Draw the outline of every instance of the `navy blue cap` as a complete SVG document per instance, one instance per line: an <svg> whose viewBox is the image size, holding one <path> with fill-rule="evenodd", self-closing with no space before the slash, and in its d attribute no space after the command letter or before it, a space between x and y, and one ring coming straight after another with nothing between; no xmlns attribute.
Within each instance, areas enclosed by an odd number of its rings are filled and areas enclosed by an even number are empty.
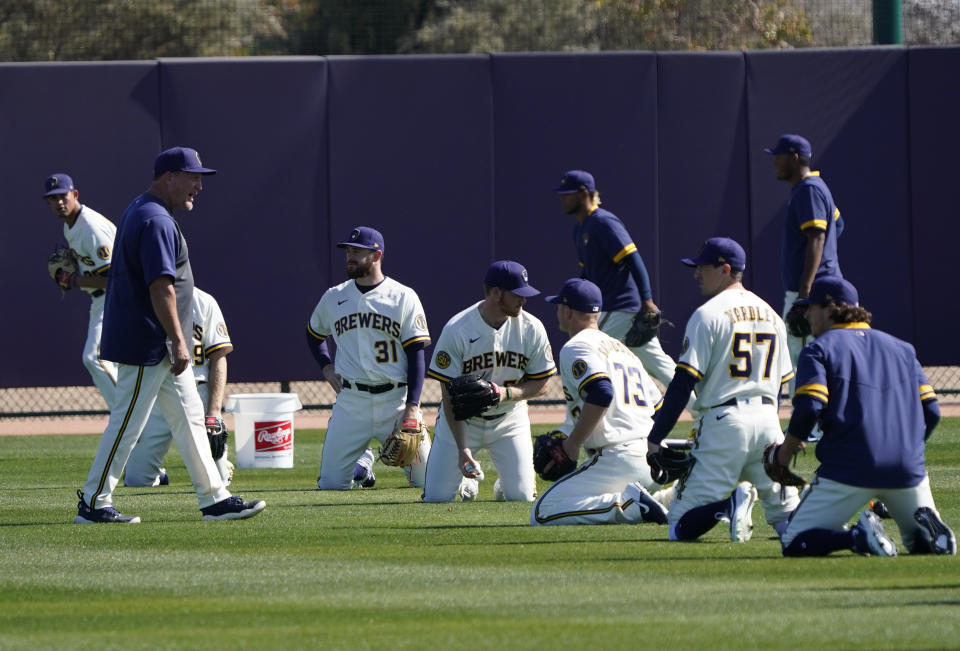
<svg viewBox="0 0 960 651"><path fill-rule="evenodd" d="M344 248L349 246L366 249L384 251L385 249L383 236L380 232L370 227L358 226L351 231L347 241L336 244L336 248Z"/></svg>
<svg viewBox="0 0 960 651"><path fill-rule="evenodd" d="M839 276L823 276L815 279L808 297L796 300L793 305L801 305L833 303L839 305L857 306L859 302L858 292L852 284Z"/></svg>
<svg viewBox="0 0 960 651"><path fill-rule="evenodd" d="M599 313L602 308L602 294L598 286L589 280L578 278L571 278L565 282L558 295L546 296L547 303L562 304L580 312L589 313Z"/></svg>
<svg viewBox="0 0 960 651"><path fill-rule="evenodd" d="M795 153L804 158L811 158L812 154L811 146L808 140L797 134L782 134L775 147L765 148L764 151L769 154Z"/></svg>
<svg viewBox="0 0 960 651"><path fill-rule="evenodd" d="M66 194L75 190L74 184L72 179L69 175L62 173L57 173L50 176L45 180L44 185L45 192L43 197L47 197L55 195Z"/></svg>
<svg viewBox="0 0 960 651"><path fill-rule="evenodd" d="M164 173L180 171L208 175L216 174L216 170L204 167L201 162L197 150L185 147L174 147L161 152L155 160L154 167L154 176L157 177Z"/></svg>
<svg viewBox="0 0 960 651"><path fill-rule="evenodd" d="M734 240L726 237L717 237L706 240L699 255L693 258L682 258L682 263L691 267L703 265L729 264L733 270L745 270L746 256L744 249Z"/></svg>
<svg viewBox="0 0 960 651"><path fill-rule="evenodd" d="M572 194L580 191L585 190L592 194L596 188L594 178L590 173L582 170L570 170L565 173L561 180L560 185L555 188L555 193L560 194Z"/></svg>
<svg viewBox="0 0 960 651"><path fill-rule="evenodd" d="M489 287L496 287L506 290L523 297L533 297L541 292L528 284L528 275L526 269L518 263L513 261L504 260L492 263L486 273L483 283Z"/></svg>

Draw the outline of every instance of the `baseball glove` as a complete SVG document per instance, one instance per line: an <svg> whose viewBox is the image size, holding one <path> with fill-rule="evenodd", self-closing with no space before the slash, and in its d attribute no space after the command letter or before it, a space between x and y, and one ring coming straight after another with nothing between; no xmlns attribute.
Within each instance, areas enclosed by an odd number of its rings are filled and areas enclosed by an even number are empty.
<svg viewBox="0 0 960 651"><path fill-rule="evenodd" d="M223 457L229 433L222 418L218 417L206 417L205 422L207 433L212 455L214 460L218 460Z"/></svg>
<svg viewBox="0 0 960 651"><path fill-rule="evenodd" d="M535 439L533 453L533 461L534 469L540 477L548 481L554 481L573 471L577 465L576 460L569 457L563 448L562 443L568 437L558 430L539 436ZM552 461L552 465L547 470L547 465Z"/></svg>
<svg viewBox="0 0 960 651"><path fill-rule="evenodd" d="M78 268L76 256L71 249L61 246L57 246L53 253L49 256L47 261L48 271L51 277L61 290L62 295L74 286L74 282Z"/></svg>
<svg viewBox="0 0 960 651"><path fill-rule="evenodd" d="M809 337L812 333L811 327L805 315L806 308L802 305L794 305L788 312L785 317L784 321L789 334L795 337L802 338Z"/></svg>
<svg viewBox="0 0 960 651"><path fill-rule="evenodd" d="M384 442L383 446L379 451L379 458L386 466L410 466L421 461L419 454L419 447L427 431L424 422L418 418L409 418L398 421L394 429Z"/></svg>
<svg viewBox="0 0 960 651"><path fill-rule="evenodd" d="M661 312L642 312L635 315L631 327L624 337L624 343L629 347L634 348L643 346L657 336L660 328L664 325L673 325L671 322L663 317Z"/></svg>
<svg viewBox="0 0 960 651"><path fill-rule="evenodd" d="M453 379L447 385L447 389L450 396L455 419L461 421L481 414L500 402L501 396L497 385L481 378L479 374L467 374Z"/></svg>
<svg viewBox="0 0 960 651"><path fill-rule="evenodd" d="M648 452L646 458L653 481L663 485L676 480L682 480L689 474L696 462L696 458L681 449L666 448L661 446L657 452Z"/></svg>
<svg viewBox="0 0 960 651"><path fill-rule="evenodd" d="M781 495L784 494L786 487L791 486L802 489L806 483L804 479L790 470L789 466L781 464L778 460L778 454L781 444L772 443L765 447L763 455L763 463L764 469L769 478L781 485ZM797 459L794 456L794 464Z"/></svg>

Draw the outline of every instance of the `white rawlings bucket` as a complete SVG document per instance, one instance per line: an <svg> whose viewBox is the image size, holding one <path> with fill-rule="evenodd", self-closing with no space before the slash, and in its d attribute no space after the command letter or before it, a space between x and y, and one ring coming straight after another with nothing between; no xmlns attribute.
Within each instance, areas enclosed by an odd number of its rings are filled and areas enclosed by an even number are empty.
<svg viewBox="0 0 960 651"><path fill-rule="evenodd" d="M294 412L302 408L297 394L292 393L235 394L228 396L224 410L235 415L235 450L238 468L292 468L294 464Z"/></svg>

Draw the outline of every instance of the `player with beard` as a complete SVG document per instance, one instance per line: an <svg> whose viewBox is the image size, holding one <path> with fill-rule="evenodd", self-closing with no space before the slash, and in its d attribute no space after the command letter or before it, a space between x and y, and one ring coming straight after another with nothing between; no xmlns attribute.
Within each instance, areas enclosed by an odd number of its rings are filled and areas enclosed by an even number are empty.
<svg viewBox="0 0 960 651"><path fill-rule="evenodd" d="M383 274L384 239L380 232L372 228L361 226L353 229L347 241L335 245L345 250L348 280L326 291L310 317L307 330L308 346L321 368L321 372L337 393L322 452L318 486L319 490L349 490L354 484L358 461L367 457L368 444L373 437L383 443L400 419L420 422L422 418L419 405L425 366L424 348L431 343L424 312L416 292ZM424 437L419 449L419 461L403 468L412 487L424 486L425 466L430 450L430 438ZM329 337L336 343L335 362L331 357L326 342Z"/></svg>
<svg viewBox="0 0 960 651"><path fill-rule="evenodd" d="M536 496L536 479L532 461L532 442L526 401L542 392L556 369L545 328L539 320L522 309L527 299L540 293L528 283L528 272L516 261L497 261L488 268L483 283L484 299L451 318L445 326L436 345L428 374L442 383L443 401L436 428L434 445L427 468L424 502L451 502L459 493L462 500L475 499L483 473L474 455L480 449L487 448L499 475L494 487L495 498L513 501L533 501ZM446 385L456 377L469 374L477 375L494 384L500 401L482 414L462 420L455 419Z"/></svg>

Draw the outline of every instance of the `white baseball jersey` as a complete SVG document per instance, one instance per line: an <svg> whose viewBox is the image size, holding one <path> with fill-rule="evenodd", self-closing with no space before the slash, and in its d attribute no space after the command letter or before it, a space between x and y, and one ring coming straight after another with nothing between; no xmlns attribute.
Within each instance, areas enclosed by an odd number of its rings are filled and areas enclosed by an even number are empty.
<svg viewBox="0 0 960 651"><path fill-rule="evenodd" d="M785 325L780 316L765 302L752 292L741 288L721 291L698 308L688 321L678 366L686 370L699 380L695 408L704 409L723 404L731 398L761 396L777 401L782 383L793 377L793 369L789 355Z"/></svg>
<svg viewBox="0 0 960 651"><path fill-rule="evenodd" d="M233 348L221 310L215 299L209 294L195 287L193 299L193 354L194 374L198 383L209 381L209 355L217 351L224 350L231 351Z"/></svg>
<svg viewBox="0 0 960 651"><path fill-rule="evenodd" d="M592 383L603 378L610 380L613 386L614 397L603 418L584 444L584 448L594 450L636 439L644 440L653 424L653 416L661 401L659 390L631 350L618 340L597 329L588 328L579 332L564 345L560 352L560 367L568 414L567 423L575 423L583 407L584 399Z"/></svg>
<svg viewBox="0 0 960 651"><path fill-rule="evenodd" d="M486 323L481 315L478 302L451 318L445 326L436 345L427 375L445 383L456 377L466 374L479 374L485 379L501 386L516 384L527 378L536 380L547 378L557 372L546 331L539 319L522 309L518 317L510 317L497 329ZM526 408L526 401L520 401L497 405L483 414L488 417L506 413L516 408Z"/></svg>
<svg viewBox="0 0 960 651"><path fill-rule="evenodd" d="M334 364L336 373L351 381L367 381L374 384L388 382L398 383L407 381L407 360L404 348L419 341L428 346L430 339L423 308L415 291L388 277L375 288L364 293L359 290L354 280L349 280L326 291L310 317L308 327L311 334L321 340L332 337L337 347Z"/></svg>
<svg viewBox="0 0 960 651"><path fill-rule="evenodd" d="M72 228L64 222L64 235L69 246L77 258L79 272L87 276L103 273L110 265L113 245L117 227L101 214L86 206L82 206ZM89 294L103 294L103 290L87 287L80 288Z"/></svg>

